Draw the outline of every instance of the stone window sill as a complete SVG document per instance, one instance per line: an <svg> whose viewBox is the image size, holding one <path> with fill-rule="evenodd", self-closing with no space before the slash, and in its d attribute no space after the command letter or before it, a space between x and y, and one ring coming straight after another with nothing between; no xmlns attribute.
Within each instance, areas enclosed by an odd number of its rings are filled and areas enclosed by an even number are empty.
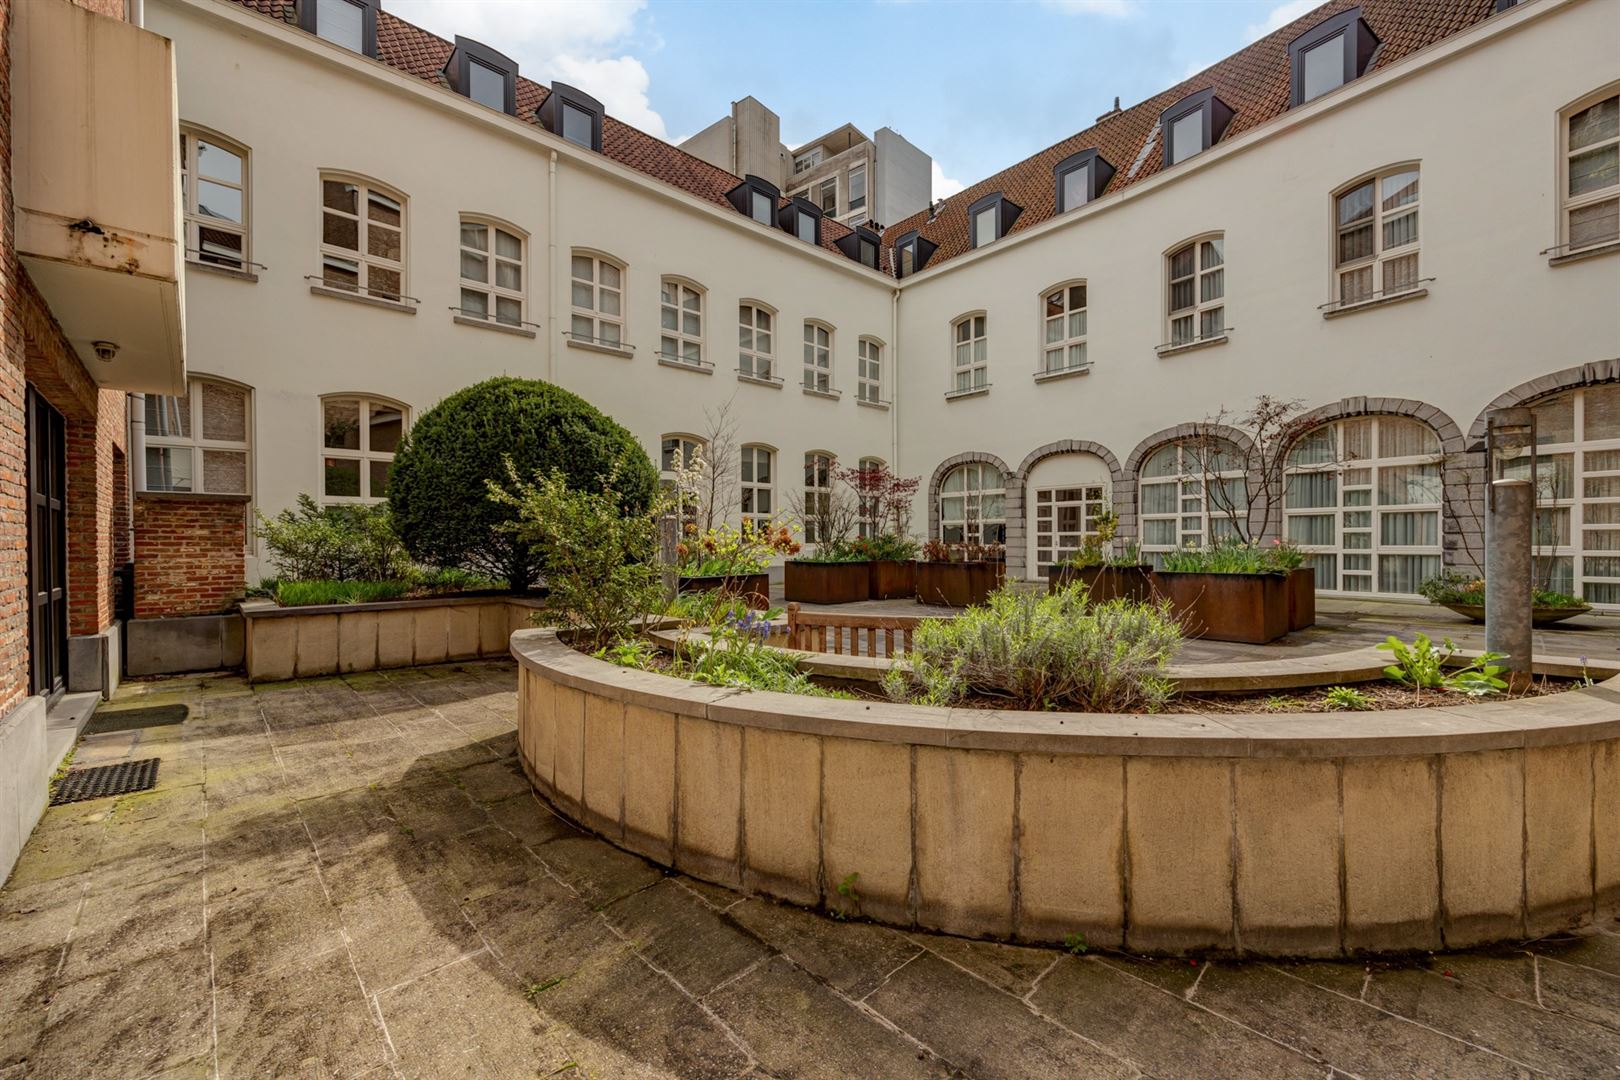
<svg viewBox="0 0 1620 1080"><path fill-rule="evenodd" d="M826 399L836 401L841 398L841 391L837 390L824 390L801 385L801 392L807 395Z"/></svg>
<svg viewBox="0 0 1620 1080"><path fill-rule="evenodd" d="M1033 377L1036 384L1054 381L1073 376L1080 376L1088 374L1091 369L1090 362L1056 370L1036 372Z"/></svg>
<svg viewBox="0 0 1620 1080"><path fill-rule="evenodd" d="M983 385L961 390L948 391L944 396L946 401L955 401L989 394L992 385L987 383Z"/></svg>
<svg viewBox="0 0 1620 1080"><path fill-rule="evenodd" d="M311 294L386 309L413 316L418 312L414 305L402 302L382 299L326 286L311 284L310 289Z"/></svg>
<svg viewBox="0 0 1620 1080"><path fill-rule="evenodd" d="M1406 291L1323 311L1321 316L1325 319L1333 319L1363 311L1384 307L1427 296L1430 291L1426 288L1419 288Z"/></svg>
<svg viewBox="0 0 1620 1080"><path fill-rule="evenodd" d="M1229 340L1228 334L1223 333L1219 335L1184 344L1159 346L1156 351L1160 359L1195 351L1210 347L1226 344Z"/></svg>
<svg viewBox="0 0 1620 1080"><path fill-rule="evenodd" d="M1583 260L1604 255L1620 252L1620 240L1616 240L1549 258L1548 263L1549 267L1556 267Z"/></svg>
<svg viewBox="0 0 1620 1080"><path fill-rule="evenodd" d="M670 358L660 355L657 359L660 365L699 374L711 375L715 372L713 364L701 361L696 363Z"/></svg>
<svg viewBox="0 0 1620 1080"><path fill-rule="evenodd" d="M456 315L452 317L454 323L534 339L537 335L535 330L520 326L512 326L493 321L460 315Z"/></svg>
<svg viewBox="0 0 1620 1080"><path fill-rule="evenodd" d="M566 347L627 359L633 359L634 355L631 349L582 340L569 336L566 340Z"/></svg>
<svg viewBox="0 0 1620 1080"><path fill-rule="evenodd" d="M249 503L252 497L246 494L150 490L142 490L135 493L136 499L145 499L169 501L208 502L221 503Z"/></svg>
<svg viewBox="0 0 1620 1080"><path fill-rule="evenodd" d="M187 270L196 270L209 274L250 283L257 283L259 279L258 274L249 270L240 270L191 260L187 260L186 264Z"/></svg>
<svg viewBox="0 0 1620 1080"><path fill-rule="evenodd" d="M887 411L891 408L891 404L880 400L858 397L856 400L858 405L865 407Z"/></svg>
<svg viewBox="0 0 1620 1080"><path fill-rule="evenodd" d="M784 381L779 377L761 376L745 373L739 371L737 377L739 381L778 390L783 389Z"/></svg>

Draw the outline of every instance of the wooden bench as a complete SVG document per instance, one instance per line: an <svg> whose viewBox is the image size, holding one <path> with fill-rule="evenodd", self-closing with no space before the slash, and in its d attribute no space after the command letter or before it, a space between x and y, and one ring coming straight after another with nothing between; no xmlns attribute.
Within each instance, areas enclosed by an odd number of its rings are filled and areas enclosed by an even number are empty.
<svg viewBox="0 0 1620 1080"><path fill-rule="evenodd" d="M821 611L805 612L797 602L787 606L787 647L796 650L854 656L885 657L897 655L910 649L914 630L927 616L885 616Z"/></svg>

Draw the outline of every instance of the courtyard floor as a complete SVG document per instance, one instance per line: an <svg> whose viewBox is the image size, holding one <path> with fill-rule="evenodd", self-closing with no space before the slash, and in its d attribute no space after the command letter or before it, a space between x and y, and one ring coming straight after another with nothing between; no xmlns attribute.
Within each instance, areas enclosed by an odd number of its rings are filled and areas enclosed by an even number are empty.
<svg viewBox="0 0 1620 1080"><path fill-rule="evenodd" d="M0 898L0 1079L191 1077L1132 1077L1620 1077L1620 927L1495 951L1381 963L1244 963L1141 959L1097 950L1083 955L917 934L821 917L676 877L570 827L532 796L515 758L515 667L495 661L250 687L235 677L188 678L127 685L98 712L74 760L78 766L160 757L156 791L48 809Z"/></svg>

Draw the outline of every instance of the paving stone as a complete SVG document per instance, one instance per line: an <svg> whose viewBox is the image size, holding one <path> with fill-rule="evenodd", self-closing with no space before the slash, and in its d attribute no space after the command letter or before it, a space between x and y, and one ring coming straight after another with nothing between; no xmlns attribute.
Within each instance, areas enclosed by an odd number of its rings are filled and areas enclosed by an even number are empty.
<svg viewBox="0 0 1620 1080"><path fill-rule="evenodd" d="M601 907L661 880L665 875L660 869L645 860L622 851L584 833L556 839L534 850L545 866L594 906Z"/></svg>
<svg viewBox="0 0 1620 1080"><path fill-rule="evenodd" d="M852 998L861 999L878 987L891 972L923 950L902 933L872 923L840 922L790 906L749 898L727 910L729 917L818 977Z"/></svg>
<svg viewBox="0 0 1620 1080"><path fill-rule="evenodd" d="M490 823L487 813L471 801L465 793L438 775L432 774L384 790L383 795L391 815L403 826L422 837L454 837L486 826Z"/></svg>
<svg viewBox="0 0 1620 1080"><path fill-rule="evenodd" d="M198 875L181 875L143 884L94 892L86 896L61 969L62 981L72 981L182 949L201 949L204 943L205 891L203 879Z"/></svg>
<svg viewBox="0 0 1620 1080"><path fill-rule="evenodd" d="M428 841L429 860L457 901L464 903L522 882L544 873L544 866L534 854L505 831L490 825L449 839Z"/></svg>
<svg viewBox="0 0 1620 1080"><path fill-rule="evenodd" d="M60 987L51 999L47 1020L29 1075L46 1077L139 1077L180 1065L209 1051L211 1006L207 959L202 949L180 951L123 966Z"/></svg>
<svg viewBox="0 0 1620 1080"><path fill-rule="evenodd" d="M746 1042L768 1075L785 1078L876 1076L898 1080L902 1078L945 1077L951 1073L949 1066L897 1032L881 1024L780 955L768 959L709 996L705 1002Z"/></svg>
<svg viewBox="0 0 1620 1080"><path fill-rule="evenodd" d="M1528 946L1534 952L1569 964L1573 964L1620 976L1620 935L1601 931L1582 935L1538 941Z"/></svg>
<svg viewBox="0 0 1620 1080"><path fill-rule="evenodd" d="M1152 987L1094 959L1065 956L1041 980L1030 999L1035 1008L1119 1056L1134 1061L1153 1076L1223 1080L1234 1075L1232 1062L1242 1062L1241 1075L1246 1078L1309 1078L1321 1080L1326 1065L1276 1043L1237 1024L1189 1004L1175 994Z"/></svg>
<svg viewBox="0 0 1620 1080"><path fill-rule="evenodd" d="M509 832L521 843L533 849L557 839L565 837L583 837L585 834L558 816L531 794L521 795L490 804L486 808L491 820L496 826Z"/></svg>
<svg viewBox="0 0 1620 1080"><path fill-rule="evenodd" d="M502 963L524 987L575 974L595 952L621 952L631 948L611 930L606 920L573 892L550 878L538 878L467 903L462 910Z"/></svg>
<svg viewBox="0 0 1620 1080"><path fill-rule="evenodd" d="M208 946L213 958L215 982L219 987L330 951L343 943L343 929L335 910L328 902L318 877L312 873L307 878L271 889L253 891L218 904L210 902L207 928Z"/></svg>
<svg viewBox="0 0 1620 1080"><path fill-rule="evenodd" d="M396 823L379 823L370 832L332 837L318 844L319 872L333 903L343 904L374 892L385 891L435 876L433 850L427 842L406 834Z"/></svg>
<svg viewBox="0 0 1620 1080"><path fill-rule="evenodd" d="M488 804L519 795L528 795L531 789L528 781L521 768L514 762L497 761L480 764L448 774L476 803Z"/></svg>
<svg viewBox="0 0 1620 1080"><path fill-rule="evenodd" d="M55 974L62 954L61 946L43 946L28 952L13 953L0 958L0 1000L6 1004L0 1011L0 1066L8 1066L30 1058L39 1041L47 1020L49 1004L56 984Z"/></svg>
<svg viewBox="0 0 1620 1080"><path fill-rule="evenodd" d="M89 874L50 879L30 885L8 886L0 894L0 959L50 946L64 945L77 919Z"/></svg>
<svg viewBox="0 0 1620 1080"><path fill-rule="evenodd" d="M1546 957L1537 957L1525 952L1498 956L1443 956L1433 958L1428 965L1430 970L1445 973L1465 983L1529 1006L1543 1008L1620 1031L1620 977Z"/></svg>
<svg viewBox="0 0 1620 1080"><path fill-rule="evenodd" d="M1052 967L1062 954L1050 949L1040 949L931 934L912 934L911 941L963 968L1018 998L1028 994L1037 979Z"/></svg>
<svg viewBox="0 0 1620 1080"><path fill-rule="evenodd" d="M353 1076L384 1063L387 1048L344 949L340 948L221 988L217 994L218 1059L220 1080L289 1076Z"/></svg>
<svg viewBox="0 0 1620 1080"><path fill-rule="evenodd" d="M700 997L770 954L769 949L673 880L666 880L605 907L604 916L657 968L666 972L695 997Z"/></svg>
<svg viewBox="0 0 1620 1080"><path fill-rule="evenodd" d="M24 848L7 882L9 886L18 887L81 874L94 869L99 859L105 831L104 821L37 829Z"/></svg>
<svg viewBox="0 0 1620 1080"><path fill-rule="evenodd" d="M1025 1009L1020 1002L926 952L891 975L886 983L865 999L869 1005L954 1066L977 1078L1082 1077L1130 1077L1142 1075L1138 1068Z"/></svg>
<svg viewBox="0 0 1620 1080"><path fill-rule="evenodd" d="M485 1080L514 1076L546 1076L564 1068L570 1058L548 1033L554 1025L535 1011L509 977L481 958L471 958L441 968L378 995L378 1004L398 1056L397 1065L402 1075L423 1080L462 1078ZM559 1075L590 1075L568 1069Z"/></svg>
<svg viewBox="0 0 1620 1080"><path fill-rule="evenodd" d="M435 881L425 879L390 890L371 893L339 907L339 916L350 941L350 949L357 972L370 994L396 985L484 947L481 938L447 891Z"/></svg>
<svg viewBox="0 0 1620 1080"><path fill-rule="evenodd" d="M309 876L315 869L315 849L306 830L289 803L287 811L267 818L257 818L216 828L212 823L205 827L207 835L207 877L211 901L222 901L233 895L277 887Z"/></svg>

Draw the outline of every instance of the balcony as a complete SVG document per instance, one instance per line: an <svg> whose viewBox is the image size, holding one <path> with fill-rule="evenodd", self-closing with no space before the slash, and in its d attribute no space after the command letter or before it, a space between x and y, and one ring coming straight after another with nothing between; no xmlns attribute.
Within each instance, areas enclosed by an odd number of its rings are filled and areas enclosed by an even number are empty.
<svg viewBox="0 0 1620 1080"><path fill-rule="evenodd" d="M16 252L95 383L105 388L164 393L182 391L185 379L182 216L177 140L178 118L173 45L169 40L125 22L91 13L64 0L33 0L13 6L12 149Z"/></svg>

